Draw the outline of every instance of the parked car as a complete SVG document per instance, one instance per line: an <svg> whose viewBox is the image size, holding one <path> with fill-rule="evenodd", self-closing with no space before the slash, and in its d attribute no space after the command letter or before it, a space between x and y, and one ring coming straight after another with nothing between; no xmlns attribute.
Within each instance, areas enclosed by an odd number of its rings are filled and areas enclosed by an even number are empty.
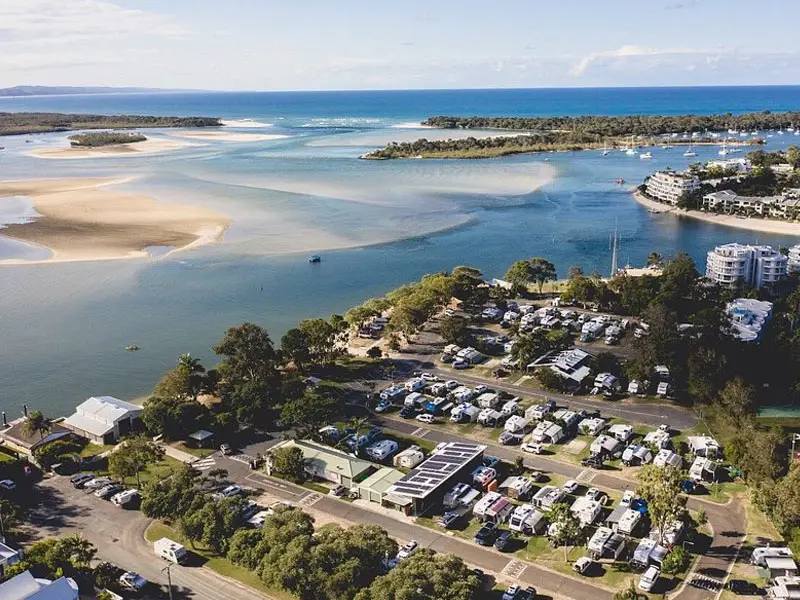
<svg viewBox="0 0 800 600"><path fill-rule="evenodd" d="M117 484L110 484L94 492L95 496L102 499L108 499L112 496L124 490L124 486Z"/></svg>
<svg viewBox="0 0 800 600"><path fill-rule="evenodd" d="M502 600L519 600L519 595L522 590L519 584L511 584L502 595Z"/></svg>
<svg viewBox="0 0 800 600"><path fill-rule="evenodd" d="M480 384L476 386L475 385L474 392L476 396L487 392L490 389L485 385Z"/></svg>
<svg viewBox="0 0 800 600"><path fill-rule="evenodd" d="M750 596L763 595L758 586L750 581L739 579L730 580L727 586L734 594L741 595L748 595Z"/></svg>
<svg viewBox="0 0 800 600"><path fill-rule="evenodd" d="M658 568L654 566L650 566L639 578L638 588L646 592L650 592L655 586L660 574L660 572Z"/></svg>
<svg viewBox="0 0 800 600"><path fill-rule="evenodd" d="M70 482L74 488L78 489L82 488L89 482L94 479L94 475L90 473L80 473L70 478Z"/></svg>
<svg viewBox="0 0 800 600"><path fill-rule="evenodd" d="M229 455L233 453L233 451L229 443L224 443L220 445L220 450L223 455Z"/></svg>
<svg viewBox="0 0 800 600"><path fill-rule="evenodd" d="M501 551L506 551L509 547L514 538L513 532L509 531L502 531L495 540L494 545L495 548Z"/></svg>
<svg viewBox="0 0 800 600"><path fill-rule="evenodd" d="M423 413L416 416L416 420L423 423L430 424L435 423L435 419L434 415L427 413Z"/></svg>
<svg viewBox="0 0 800 600"><path fill-rule="evenodd" d="M596 488L589 488L586 493L585 496L592 500L598 501L605 506L608 496L605 492L603 492Z"/></svg>
<svg viewBox="0 0 800 600"><path fill-rule="evenodd" d="M447 512L439 519L439 524L446 529L450 529L454 527L462 520L462 516L459 512Z"/></svg>
<svg viewBox="0 0 800 600"><path fill-rule="evenodd" d="M491 456L485 456L483 463L485 467L492 468L496 468L499 463L501 462L499 457Z"/></svg>
<svg viewBox="0 0 800 600"><path fill-rule="evenodd" d="M587 466L597 468L602 468L604 461L601 455L593 455L588 457L583 458L580 462L581 466Z"/></svg>
<svg viewBox="0 0 800 600"><path fill-rule="evenodd" d="M580 574L585 574L591 567L594 561L589 557L579 557L573 565L573 571L574 571Z"/></svg>
<svg viewBox="0 0 800 600"><path fill-rule="evenodd" d="M109 478L105 477L101 477L99 478L95 478L89 481L84 484L84 489L99 489L111 484L115 482Z"/></svg>
<svg viewBox="0 0 800 600"><path fill-rule="evenodd" d="M523 436L519 434L513 433L509 431L503 431L498 438L498 442L502 445L516 445L522 443Z"/></svg>
<svg viewBox="0 0 800 600"><path fill-rule="evenodd" d="M416 415L416 411L413 407L409 406L405 406L401 409L399 414L401 418L408 419L412 418Z"/></svg>
<svg viewBox="0 0 800 600"><path fill-rule="evenodd" d="M454 357L450 354L443 354L440 359L442 363L450 363L454 361Z"/></svg>
<svg viewBox="0 0 800 600"><path fill-rule="evenodd" d="M434 374L433 373L423 372L420 377L424 380L428 382L434 382L438 381L438 377Z"/></svg>
<svg viewBox="0 0 800 600"><path fill-rule="evenodd" d="M497 525L492 522L486 522L475 535L474 539L477 544L484 546L489 546L493 544L498 534Z"/></svg>
<svg viewBox="0 0 800 600"><path fill-rule="evenodd" d="M449 380L445 382L445 384L446 388L450 391L451 391L457 388L461 385L458 381L454 380Z"/></svg>
<svg viewBox="0 0 800 600"><path fill-rule="evenodd" d="M242 493L242 488L239 486L234 484L226 487L221 491L216 494L220 498L229 498L233 497Z"/></svg>
<svg viewBox="0 0 800 600"><path fill-rule="evenodd" d="M537 595L536 589L532 586L528 586L525 590L521 591L518 596L517 600L534 600Z"/></svg>
<svg viewBox="0 0 800 600"><path fill-rule="evenodd" d="M329 494L336 497L340 497L345 495L348 491L348 490L345 486L341 485L336 486L330 490Z"/></svg>
<svg viewBox="0 0 800 600"><path fill-rule="evenodd" d="M573 480L569 480L562 485L562 489L569 494L573 494L578 489L579 485L578 481Z"/></svg>
<svg viewBox="0 0 800 600"><path fill-rule="evenodd" d="M626 507L630 507L632 503L635 498L635 492L632 490L626 490L623 495L620 501L620 506Z"/></svg>
<svg viewBox="0 0 800 600"><path fill-rule="evenodd" d="M456 369L460 370L467 369L471 366L469 362L462 359L457 360L453 362L453 367Z"/></svg>
<svg viewBox="0 0 800 600"><path fill-rule="evenodd" d="M122 574L119 578L120 587L135 591L141 591L148 583L147 579L137 573L132 571L129 571Z"/></svg>
<svg viewBox="0 0 800 600"><path fill-rule="evenodd" d="M375 412L380 413L382 413L389 409L392 406L392 402L388 401L382 401L377 404L377 405L375 409Z"/></svg>
<svg viewBox="0 0 800 600"><path fill-rule="evenodd" d="M522 451L534 454L542 454L543 450L542 444L534 442L526 442L521 445L521 449Z"/></svg>
<svg viewBox="0 0 800 600"><path fill-rule="evenodd" d="M411 557L417 550L419 546L418 541L412 540L400 548L397 555L397 560L403 560Z"/></svg>

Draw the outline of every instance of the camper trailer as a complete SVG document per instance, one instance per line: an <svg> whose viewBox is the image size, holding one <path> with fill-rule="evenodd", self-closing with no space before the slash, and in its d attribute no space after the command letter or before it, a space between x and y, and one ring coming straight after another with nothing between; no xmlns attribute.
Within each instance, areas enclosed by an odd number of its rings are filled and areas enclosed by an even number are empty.
<svg viewBox="0 0 800 600"><path fill-rule="evenodd" d="M154 548L155 554L161 558L177 564L183 563L188 557L187 552L184 546L167 538L162 538L154 542Z"/></svg>
<svg viewBox="0 0 800 600"><path fill-rule="evenodd" d="M508 498L501 497L488 507L484 514L483 520L486 522L492 522L498 525L505 522L514 510L515 506Z"/></svg>
<svg viewBox="0 0 800 600"><path fill-rule="evenodd" d="M543 514L537 510L530 504L523 504L515 508L509 519L509 528L513 531L519 532L525 535L532 535L543 532L546 526L546 521Z"/></svg>
<svg viewBox="0 0 800 600"><path fill-rule="evenodd" d="M483 520L487 510L499 499L503 497L497 492L492 491L487 493L477 501L473 508L473 515L477 518Z"/></svg>

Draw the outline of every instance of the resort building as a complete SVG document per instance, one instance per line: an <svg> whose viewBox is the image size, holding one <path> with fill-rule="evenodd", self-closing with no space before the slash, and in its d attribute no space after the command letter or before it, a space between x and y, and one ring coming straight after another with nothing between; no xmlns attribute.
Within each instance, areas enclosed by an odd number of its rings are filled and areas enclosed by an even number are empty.
<svg viewBox="0 0 800 600"><path fill-rule="evenodd" d="M646 191L648 195L658 200L672 205L676 205L681 196L685 194L694 192L699 190L701 184L699 178L692 174L667 170L656 172L647 179L646 184Z"/></svg>
<svg viewBox="0 0 800 600"><path fill-rule="evenodd" d="M83 437L97 444L114 444L123 436L139 430L141 425L140 418L143 407L109 396L91 397L77 407L75 413L64 420L63 425Z"/></svg>
<svg viewBox="0 0 800 600"><path fill-rule="evenodd" d="M720 285L728 287L735 287L739 285L752 286L757 288L778 282L787 276L788 258L769 246L755 246L733 243L715 247L717 248L707 253L706 277Z"/></svg>
<svg viewBox="0 0 800 600"><path fill-rule="evenodd" d="M800 201L796 198L789 198L782 196L767 196L763 197L741 196L730 190L720 190L703 196L701 208L706 211L729 214L756 215L777 219L792 219L796 217L800 207Z"/></svg>
<svg viewBox="0 0 800 600"><path fill-rule="evenodd" d="M472 443L450 442L388 488L383 497L383 504L398 507L408 515L423 516L442 502L446 494L456 483L468 480L472 471L483 462L483 456L486 446Z"/></svg>
<svg viewBox="0 0 800 600"><path fill-rule="evenodd" d="M739 298L727 304L726 313L730 317L731 331L732 335L743 342L756 342L760 340L763 328L772 317L773 303L747 298Z"/></svg>
<svg viewBox="0 0 800 600"><path fill-rule="evenodd" d="M725 172L746 173L752 170L752 164L747 158L736 158L735 159L721 160L713 160L706 162L706 169L720 169Z"/></svg>
<svg viewBox="0 0 800 600"><path fill-rule="evenodd" d="M305 471L312 477L338 484L351 488L357 483L366 479L378 468L372 463L355 457L335 449L307 440L288 440L274 447L279 448L298 447L303 453ZM266 470L269 475L271 470L271 461L267 460Z"/></svg>
<svg viewBox="0 0 800 600"><path fill-rule="evenodd" d="M789 248L788 257L788 266L787 268L789 273L795 273L800 272L800 244L793 246Z"/></svg>
<svg viewBox="0 0 800 600"><path fill-rule="evenodd" d="M404 475L401 471L387 467L383 467L358 484L356 488L359 496L361 498L377 504L381 504L388 489L400 480Z"/></svg>
<svg viewBox="0 0 800 600"><path fill-rule="evenodd" d="M0 437L5 444L13 450L29 456L33 456L33 451L38 447L63 438L73 435L71 431L63 427L59 424L53 424L47 432L41 432L31 431L27 429L26 424L27 418L23 417L9 423L8 427L0 432Z"/></svg>

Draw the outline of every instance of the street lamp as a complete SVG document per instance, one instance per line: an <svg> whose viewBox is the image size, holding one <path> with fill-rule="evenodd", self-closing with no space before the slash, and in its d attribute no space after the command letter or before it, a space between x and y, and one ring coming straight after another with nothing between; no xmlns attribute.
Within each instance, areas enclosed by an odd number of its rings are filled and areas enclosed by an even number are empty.
<svg viewBox="0 0 800 600"><path fill-rule="evenodd" d="M173 565L169 564L160 571L168 573L167 574L168 580L168 590L169 600L173 600L172 588L171 579L171 572L170 570Z"/></svg>

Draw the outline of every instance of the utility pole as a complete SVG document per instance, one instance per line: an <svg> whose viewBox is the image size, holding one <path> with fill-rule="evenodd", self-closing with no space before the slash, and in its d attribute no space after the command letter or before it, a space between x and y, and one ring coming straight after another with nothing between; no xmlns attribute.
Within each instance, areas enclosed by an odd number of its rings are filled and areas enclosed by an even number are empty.
<svg viewBox="0 0 800 600"><path fill-rule="evenodd" d="M168 590L169 600L173 600L172 586L171 581L171 572L170 570L172 566L171 564L162 569L162 572L166 572L168 579Z"/></svg>

